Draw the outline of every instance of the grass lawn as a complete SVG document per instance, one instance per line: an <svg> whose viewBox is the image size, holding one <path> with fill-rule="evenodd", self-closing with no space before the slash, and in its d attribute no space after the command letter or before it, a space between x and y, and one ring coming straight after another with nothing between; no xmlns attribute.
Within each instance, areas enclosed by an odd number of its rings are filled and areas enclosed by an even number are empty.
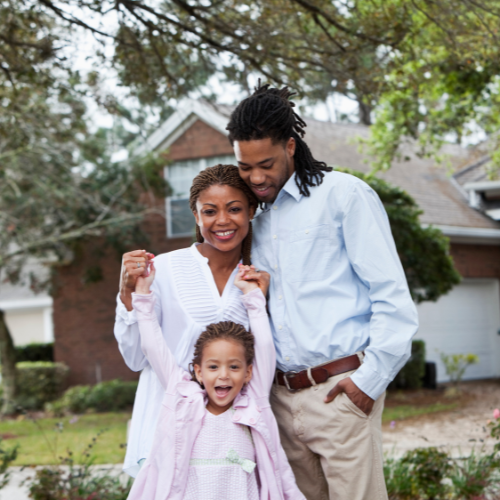
<svg viewBox="0 0 500 500"><path fill-rule="evenodd" d="M384 424L389 423L392 421L399 421L418 416L428 414L445 411L451 411L457 408L459 404L456 402L445 404L437 402L429 405L424 406L402 405L387 407L385 407L383 412L382 421Z"/></svg>
<svg viewBox="0 0 500 500"><path fill-rule="evenodd" d="M56 464L60 462L59 457L67 457L67 449L72 451L77 462L81 459L82 454L100 431L104 431L97 440L91 451L95 464L103 464L122 463L125 456L126 428L130 413L110 413L90 414L74 417L39 419L36 426L30 419L18 420L6 420L0 421L0 436L4 438L2 446L6 448L19 444L18 458L13 465L43 465ZM446 404L438 402L433 404L421 405L404 404L385 407L382 422L386 424L394 420L399 421L418 416L431 413L454 410L459 404L455 402ZM62 422L62 431L57 431L57 425Z"/></svg>
<svg viewBox="0 0 500 500"><path fill-rule="evenodd" d="M41 465L56 464L60 461L58 457L67 457L67 450L71 450L77 463L81 458L82 454L99 432L104 431L97 440L91 451L95 464L101 464L122 463L125 455L126 429L130 413L106 413L82 415L76 418L69 417L41 419L37 420L39 427L30 420L6 420L0 421L0 434L4 439L2 446L8 448L19 443L18 457L13 465ZM62 431L56 431L58 423L62 423Z"/></svg>

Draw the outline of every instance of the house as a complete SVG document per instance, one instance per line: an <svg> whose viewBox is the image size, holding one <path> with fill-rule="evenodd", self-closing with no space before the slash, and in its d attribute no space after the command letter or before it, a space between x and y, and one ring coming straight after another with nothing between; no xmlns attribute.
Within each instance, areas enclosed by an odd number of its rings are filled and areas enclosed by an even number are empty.
<svg viewBox="0 0 500 500"><path fill-rule="evenodd" d="M439 360L439 353L476 353L481 361L466 372L468 378L500 377L500 224L496 216L498 186L487 179L487 159L474 159L463 149L452 145L445 147L456 172L450 177L444 168L435 166L432 161L420 158L408 149L409 161L396 162L382 177L410 193L423 210L421 222L439 227L451 240L451 253L464 281L435 303L423 303L418 306L421 324L417 337L426 341L428 359L438 361L438 379L445 380L446 374ZM128 379L135 377L123 364L113 334L114 308L119 279L120 261L109 251L104 252L94 241L73 264L59 270L54 299L55 357L71 366L71 383L89 383L117 377ZM187 246L192 243L194 219L189 210L188 198L191 181L198 172L210 165L236 162L225 129L231 109L201 101L184 100L180 103L176 112L138 148L137 153L153 150L163 153L169 161L164 173L174 192L165 200L166 220L159 216L150 217L144 224L151 239L149 249L156 254ZM315 157L335 166L367 171L368 167L355 142L356 136L367 137L368 129L361 125L322 122L306 119L308 127L305 138ZM83 269L99 262L103 268L103 281L85 285L81 279Z"/></svg>
<svg viewBox="0 0 500 500"><path fill-rule="evenodd" d="M25 268L19 283L15 284L7 283L0 272L0 310L5 313L5 319L15 345L19 346L34 343L44 343L53 341L53 328L52 313L53 299L47 292L35 293L28 285L30 272L40 276L48 271L38 263L30 262Z"/></svg>

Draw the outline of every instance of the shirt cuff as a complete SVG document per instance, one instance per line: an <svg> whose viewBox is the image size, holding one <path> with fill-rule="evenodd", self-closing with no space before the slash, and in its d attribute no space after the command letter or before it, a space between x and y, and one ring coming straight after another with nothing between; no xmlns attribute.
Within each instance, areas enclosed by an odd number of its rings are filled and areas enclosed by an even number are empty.
<svg viewBox="0 0 500 500"><path fill-rule="evenodd" d="M134 309L137 313L137 317L139 320L143 318L149 318L154 313L155 299L153 292L151 292L148 294L136 294L135 291L132 295L132 304Z"/></svg>
<svg viewBox="0 0 500 500"><path fill-rule="evenodd" d="M390 380L381 376L378 372L374 371L368 364L364 363L350 378L361 391L368 395L371 399L376 400L383 394L390 382Z"/></svg>
<svg viewBox="0 0 500 500"><path fill-rule="evenodd" d="M124 322L128 326L135 324L137 321L136 313L133 308L132 311L128 311L123 303L120 298L118 293L117 300L117 306L116 313Z"/></svg>
<svg viewBox="0 0 500 500"><path fill-rule="evenodd" d="M263 316L267 316L266 307L266 300L261 291L259 287L250 292L241 296L242 301L247 310L249 317L253 318Z"/></svg>

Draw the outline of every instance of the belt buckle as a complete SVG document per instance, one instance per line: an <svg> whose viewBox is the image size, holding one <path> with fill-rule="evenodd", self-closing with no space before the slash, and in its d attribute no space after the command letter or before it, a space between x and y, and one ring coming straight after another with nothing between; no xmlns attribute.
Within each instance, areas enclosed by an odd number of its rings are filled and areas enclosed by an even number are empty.
<svg viewBox="0 0 500 500"><path fill-rule="evenodd" d="M292 377L292 378L297 375L298 372L294 371L289 371L285 373L284 372L283 377L285 384L286 387L289 392L296 392L296 390L291 388L288 381L288 376L291 375Z"/></svg>

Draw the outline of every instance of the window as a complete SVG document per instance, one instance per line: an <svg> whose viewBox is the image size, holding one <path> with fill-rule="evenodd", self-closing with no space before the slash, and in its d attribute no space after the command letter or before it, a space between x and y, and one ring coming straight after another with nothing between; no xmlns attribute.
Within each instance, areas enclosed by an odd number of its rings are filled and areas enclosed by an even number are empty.
<svg viewBox="0 0 500 500"><path fill-rule="evenodd" d="M207 167L219 164L236 164L236 158L232 155L227 155L208 158L180 161L174 163L165 168L165 177L168 181L172 190L172 195L166 198L167 228L167 237L172 238L194 235L195 219L189 207L189 191L193 180L196 175Z"/></svg>

